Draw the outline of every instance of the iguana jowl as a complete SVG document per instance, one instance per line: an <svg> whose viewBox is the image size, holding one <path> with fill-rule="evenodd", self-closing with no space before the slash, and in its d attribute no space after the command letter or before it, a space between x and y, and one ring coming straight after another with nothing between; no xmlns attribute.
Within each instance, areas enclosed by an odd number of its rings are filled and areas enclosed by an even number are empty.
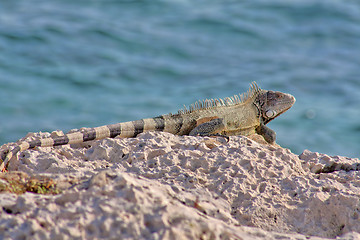
<svg viewBox="0 0 360 240"><path fill-rule="evenodd" d="M26 142L22 142L10 150L7 150L7 154L4 160L0 166L0 170L3 170L10 160L13 157L19 152L36 147L47 147L85 142L92 140L97 140L107 138L112 138L118 136L126 138L129 137L135 137L140 133L148 131L160 131L167 132L178 135L207 136L221 135L225 136L240 135L250 135L256 133L261 134L268 143L274 143L276 138L275 132L266 126L266 124L289 109L295 102L295 98L289 94L261 89L253 82L248 92L243 94L223 99L215 99L200 101L190 106L189 110L185 107L176 114L169 114L156 117L102 126L71 133L60 136L47 138Z"/></svg>

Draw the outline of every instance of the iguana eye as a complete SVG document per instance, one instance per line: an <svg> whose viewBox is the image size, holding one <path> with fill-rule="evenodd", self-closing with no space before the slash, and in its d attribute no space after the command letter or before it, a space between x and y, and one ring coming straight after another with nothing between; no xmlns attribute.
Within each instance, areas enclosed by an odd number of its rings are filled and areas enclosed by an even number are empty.
<svg viewBox="0 0 360 240"><path fill-rule="evenodd" d="M275 116L276 114L276 112L272 110L267 110L269 111L266 111L265 115L266 113L266 117L271 118Z"/></svg>

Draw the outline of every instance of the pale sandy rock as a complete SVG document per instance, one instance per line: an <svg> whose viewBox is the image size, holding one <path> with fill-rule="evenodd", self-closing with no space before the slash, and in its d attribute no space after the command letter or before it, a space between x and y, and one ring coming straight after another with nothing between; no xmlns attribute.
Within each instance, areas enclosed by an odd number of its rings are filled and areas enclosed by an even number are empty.
<svg viewBox="0 0 360 240"><path fill-rule="evenodd" d="M46 196L29 193L18 196L6 193L0 194L0 203L2 207L0 222L0 238L19 239L26 237L33 239L89 239L94 238L121 239L320 239L327 238L350 239L360 239L360 185L359 160L336 156L332 157L322 154L306 151L298 156L281 147L261 144L244 137L231 137L229 143L223 138L176 136L171 134L150 132L141 134L136 138L122 139L106 139L89 143L24 151L17 161L12 161L9 170L20 170L29 174L40 174L53 177L66 190L61 194L53 196ZM48 134L29 134L30 139Z"/></svg>

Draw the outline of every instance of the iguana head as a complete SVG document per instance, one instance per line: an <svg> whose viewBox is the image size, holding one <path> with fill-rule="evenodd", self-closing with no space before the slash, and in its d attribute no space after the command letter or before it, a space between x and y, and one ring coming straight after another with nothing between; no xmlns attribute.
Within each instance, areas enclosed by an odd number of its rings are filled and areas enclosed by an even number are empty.
<svg viewBox="0 0 360 240"><path fill-rule="evenodd" d="M264 124L266 124L286 111L290 108L292 107L296 100L294 96L285 93L273 91L265 90L261 90L256 98L255 103L258 108L260 112L260 116Z"/></svg>

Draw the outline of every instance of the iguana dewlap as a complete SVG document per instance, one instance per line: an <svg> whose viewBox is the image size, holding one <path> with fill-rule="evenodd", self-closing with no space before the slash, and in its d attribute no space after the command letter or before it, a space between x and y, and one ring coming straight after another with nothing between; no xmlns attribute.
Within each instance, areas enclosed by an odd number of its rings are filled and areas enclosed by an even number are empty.
<svg viewBox="0 0 360 240"><path fill-rule="evenodd" d="M206 136L223 135L221 136L243 135L247 136L256 133L261 134L268 143L274 143L276 138L275 132L266 126L266 124L289 109L295 103L295 99L292 95L284 93L260 89L254 81L247 93L223 99L215 99L201 101L191 105L189 109L185 108L176 114L169 114L151 118L102 126L71 133L61 136L47 138L26 142L21 142L12 149L6 150L7 154L4 160L0 166L0 170L3 170L13 156L14 157L19 152L36 147L48 147L69 144L80 143L92 140L97 140L107 138L112 138L118 136L126 138L131 137L135 137L140 133L148 131L163 131L178 135Z"/></svg>

